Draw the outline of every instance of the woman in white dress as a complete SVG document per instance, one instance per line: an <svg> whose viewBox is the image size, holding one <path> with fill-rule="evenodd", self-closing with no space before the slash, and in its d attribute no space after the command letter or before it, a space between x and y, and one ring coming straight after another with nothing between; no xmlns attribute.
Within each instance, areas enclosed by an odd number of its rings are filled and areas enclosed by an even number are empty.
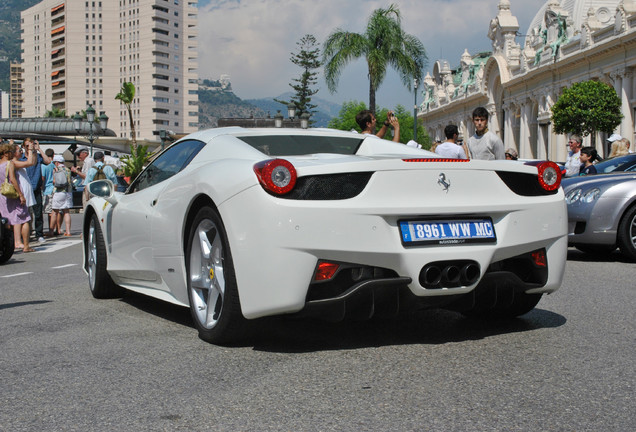
<svg viewBox="0 0 636 432"><path fill-rule="evenodd" d="M23 148L14 144L14 154L12 162L15 168L16 176L21 190L26 200L27 207L35 206L35 199L31 184L25 168L36 164L36 156L33 147L33 142L27 138L23 144ZM27 221L26 223L13 225L15 246L23 248L23 252L33 252L34 250L29 245L30 225ZM20 160L23 151L26 151L26 160ZM22 244L17 243L22 237Z"/></svg>
<svg viewBox="0 0 636 432"><path fill-rule="evenodd" d="M71 219L69 210L72 206L72 195L71 172L64 164L64 158L60 155L56 155L52 158L55 165L54 171L54 193L52 199L52 209L57 225L58 230L61 232L62 222L64 222L65 230L64 236L71 236ZM57 185L55 179L55 174L59 172L65 173L66 181L64 185Z"/></svg>

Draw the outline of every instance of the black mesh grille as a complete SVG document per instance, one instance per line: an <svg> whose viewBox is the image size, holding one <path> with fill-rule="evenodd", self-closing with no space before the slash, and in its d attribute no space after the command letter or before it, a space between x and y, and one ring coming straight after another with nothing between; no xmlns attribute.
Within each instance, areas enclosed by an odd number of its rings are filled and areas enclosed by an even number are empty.
<svg viewBox="0 0 636 432"><path fill-rule="evenodd" d="M353 173L311 176L298 177L295 188L289 193L279 197L288 199L305 200L340 200L352 198L360 194L367 184L372 174L371 172L364 172L360 173Z"/></svg>
<svg viewBox="0 0 636 432"><path fill-rule="evenodd" d="M520 173L503 171L497 171L498 175L511 190L516 194L523 196L531 196L552 195L558 193L558 188L552 191L548 191L542 188L539 183L537 174Z"/></svg>

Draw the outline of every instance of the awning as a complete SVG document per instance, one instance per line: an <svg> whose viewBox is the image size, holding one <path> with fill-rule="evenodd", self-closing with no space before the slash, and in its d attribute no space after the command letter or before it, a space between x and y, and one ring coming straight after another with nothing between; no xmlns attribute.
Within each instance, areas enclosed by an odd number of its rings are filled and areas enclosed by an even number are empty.
<svg viewBox="0 0 636 432"><path fill-rule="evenodd" d="M54 35L59 33L64 32L65 28L65 26L61 26L63 27L60 27L51 31L51 35Z"/></svg>
<svg viewBox="0 0 636 432"><path fill-rule="evenodd" d="M61 71L57 70L59 71L55 71L51 73L51 77L56 77L59 73Z"/></svg>
<svg viewBox="0 0 636 432"><path fill-rule="evenodd" d="M54 7L51 9L51 13L53 13L62 8L64 8L65 4L63 3L59 5Z"/></svg>
<svg viewBox="0 0 636 432"><path fill-rule="evenodd" d="M51 52L51 54L52 56L56 54L61 50L59 49L57 49Z"/></svg>
<svg viewBox="0 0 636 432"><path fill-rule="evenodd" d="M54 87L60 85L61 81L57 81L52 83L52 87Z"/></svg>

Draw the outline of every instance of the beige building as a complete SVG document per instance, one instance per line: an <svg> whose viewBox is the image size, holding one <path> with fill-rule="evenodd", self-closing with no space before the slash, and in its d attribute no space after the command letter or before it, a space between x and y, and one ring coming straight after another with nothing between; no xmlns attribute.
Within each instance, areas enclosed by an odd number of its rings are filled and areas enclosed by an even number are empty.
<svg viewBox="0 0 636 432"><path fill-rule="evenodd" d="M444 139L443 130L447 124L457 124L465 138L475 133L470 117L474 108L484 105L490 112L489 129L501 136L505 147L517 149L521 158L538 158L563 161L567 158L567 136L555 134L551 125L551 109L564 89L577 82L588 80L599 80L612 85L622 101L623 123L614 131L630 140L634 150L636 93L634 70L636 66L636 0L548 0L537 12L528 30L524 29L525 39L519 36L519 26L509 0L498 0L498 13L485 28L484 37L491 39L492 51L473 55L466 52L459 59L457 67L451 68L447 60L439 60L434 64L433 75L426 76L424 101L419 108L418 117L432 138ZM598 150L602 151L606 136L600 131L594 138L586 136L584 146L594 142Z"/></svg>
<svg viewBox="0 0 636 432"><path fill-rule="evenodd" d="M109 118L108 127L120 137L130 137L129 117L125 107L116 97L124 81L133 82L137 90L132 108L138 139L158 140L160 129L170 130L180 135L198 130L197 61L197 0L45 0L22 12L23 117L40 117L53 107L65 110L68 116L85 109L89 103L99 113L103 111Z"/></svg>
<svg viewBox="0 0 636 432"><path fill-rule="evenodd" d="M20 63L11 63L10 66L10 118L22 118L24 100L23 99L23 70Z"/></svg>

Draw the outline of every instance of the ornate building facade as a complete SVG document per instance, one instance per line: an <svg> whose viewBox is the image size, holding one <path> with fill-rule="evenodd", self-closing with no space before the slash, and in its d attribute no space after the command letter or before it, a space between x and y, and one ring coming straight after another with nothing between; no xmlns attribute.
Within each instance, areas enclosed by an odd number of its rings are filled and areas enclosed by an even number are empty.
<svg viewBox="0 0 636 432"><path fill-rule="evenodd" d="M551 123L551 109L564 89L579 81L598 80L610 84L621 98L623 119L615 132L629 139L634 147L635 128L636 86L633 71L636 66L636 0L548 0L539 10L531 23L522 45L519 40L519 26L509 0L499 0L498 13L490 22L486 33L492 44L492 51L473 55L465 51L456 68L452 69L447 60L439 60L435 63L432 77L429 73L424 81L424 101L419 108L418 117L432 138L443 140L443 128L449 124L457 124L465 138L475 133L470 117L474 108L484 105L490 113L489 129L501 136L505 147L517 149L521 158L535 158L563 161L567 158L567 136L554 133ZM608 154L604 144L606 136L602 131L593 136L585 137L584 145L595 145L601 154Z"/></svg>

